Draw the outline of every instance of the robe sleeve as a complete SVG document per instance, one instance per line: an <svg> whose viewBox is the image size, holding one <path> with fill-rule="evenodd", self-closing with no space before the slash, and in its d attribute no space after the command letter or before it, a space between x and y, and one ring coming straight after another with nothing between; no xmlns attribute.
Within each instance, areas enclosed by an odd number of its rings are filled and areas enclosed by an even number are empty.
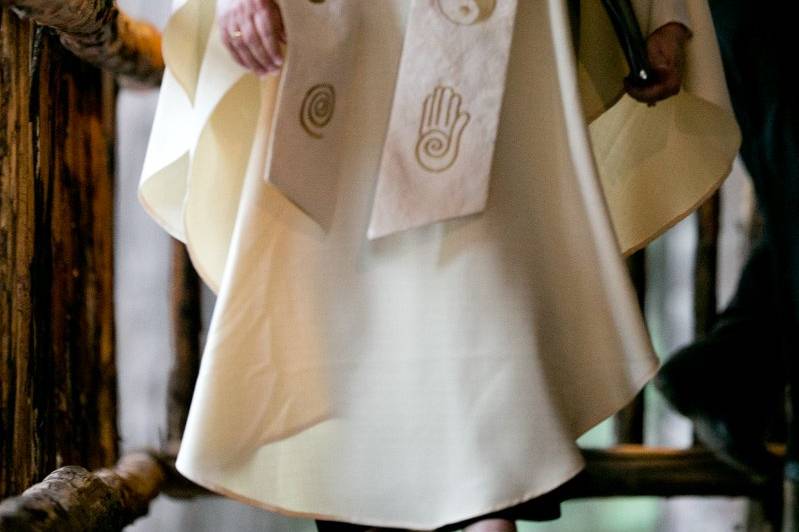
<svg viewBox="0 0 799 532"><path fill-rule="evenodd" d="M648 35L666 24L674 22L679 23L686 27L689 31L693 31L687 6L685 0L633 0L633 6L636 12L644 34Z"/></svg>
<svg viewBox="0 0 799 532"><path fill-rule="evenodd" d="M687 17L686 24L693 35L686 45L686 66L683 90L677 95L649 108L624 94L622 80L629 72L611 23L597 1L582 0L578 74L584 114L589 122L589 132L598 173L621 249L627 254L641 248L686 216L715 192L729 173L740 144L740 135L730 103L713 23L707 0L632 0L645 35L666 23Z"/></svg>

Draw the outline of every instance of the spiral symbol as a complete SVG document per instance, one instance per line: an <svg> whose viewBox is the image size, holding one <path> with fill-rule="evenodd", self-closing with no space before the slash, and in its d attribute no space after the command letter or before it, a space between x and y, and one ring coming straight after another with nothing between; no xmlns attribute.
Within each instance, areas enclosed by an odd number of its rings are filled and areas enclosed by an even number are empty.
<svg viewBox="0 0 799 532"><path fill-rule="evenodd" d="M306 94L303 101L300 113L300 121L303 128L311 137L319 139L323 138L321 131L329 124L333 117L335 110L336 99L335 90L333 86L329 84L320 84L310 88Z"/></svg>
<svg viewBox="0 0 799 532"><path fill-rule="evenodd" d="M450 87L443 87L439 86L424 100L422 118L416 150L417 162L425 169L431 172L440 173L450 168L456 161L459 153L461 138L464 131L470 120L470 114L461 110L462 97Z"/></svg>
<svg viewBox="0 0 799 532"><path fill-rule="evenodd" d="M416 149L417 160L426 170L437 173L445 171L452 166L457 158L458 147L452 143L452 137L448 136L445 132L437 130L432 130L425 133L418 141Z"/></svg>

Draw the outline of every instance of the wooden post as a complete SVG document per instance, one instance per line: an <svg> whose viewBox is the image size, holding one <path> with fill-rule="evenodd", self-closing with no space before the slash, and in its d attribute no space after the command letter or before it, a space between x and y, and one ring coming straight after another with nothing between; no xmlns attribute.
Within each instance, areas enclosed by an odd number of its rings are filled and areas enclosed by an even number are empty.
<svg viewBox="0 0 799 532"><path fill-rule="evenodd" d="M715 194L712 198L703 204L698 211L698 239L696 255L694 311L695 323L694 327L695 333L699 338L709 332L715 321L717 313L717 283L718 261L718 243L720 231L720 194Z"/></svg>
<svg viewBox="0 0 799 532"><path fill-rule="evenodd" d="M152 24L133 20L119 10L114 0L0 0L0 7L12 6L15 12L33 20L38 24L58 30L61 43L78 57L123 79L130 80L147 85L158 85L163 74L164 64L161 52L161 34Z"/></svg>
<svg viewBox="0 0 799 532"><path fill-rule="evenodd" d="M645 395L642 391L631 404L617 414L615 419L616 444L644 444L644 431ZM646 250L641 250L629 257L627 261L628 270L637 295L637 299L642 313L645 312L647 282L646 267Z"/></svg>
<svg viewBox="0 0 799 532"><path fill-rule="evenodd" d="M7 8L0 8L0 298L0 498L18 493L64 464L80 464L93 469L113 464L117 456L116 399L113 311L113 156L115 85L111 77L81 62L62 48L54 34L21 20Z"/></svg>
<svg viewBox="0 0 799 532"><path fill-rule="evenodd" d="M169 379L167 402L167 450L177 452L187 420L189 408L199 371L200 361L200 336L202 325L200 287L200 280L191 262L184 244L178 241L173 241L171 282L172 332L174 351L174 360Z"/></svg>

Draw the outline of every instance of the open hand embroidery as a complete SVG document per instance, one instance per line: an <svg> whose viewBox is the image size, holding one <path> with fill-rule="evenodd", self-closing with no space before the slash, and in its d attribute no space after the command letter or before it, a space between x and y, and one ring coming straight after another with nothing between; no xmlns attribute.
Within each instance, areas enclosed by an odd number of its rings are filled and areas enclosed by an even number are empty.
<svg viewBox="0 0 799 532"><path fill-rule="evenodd" d="M469 113L461 110L462 98L453 88L449 87L438 86L424 101L423 109L418 142L416 146L416 157L419 164L428 171L438 173L449 169L456 161L459 153L461 138L464 131L470 120Z"/></svg>

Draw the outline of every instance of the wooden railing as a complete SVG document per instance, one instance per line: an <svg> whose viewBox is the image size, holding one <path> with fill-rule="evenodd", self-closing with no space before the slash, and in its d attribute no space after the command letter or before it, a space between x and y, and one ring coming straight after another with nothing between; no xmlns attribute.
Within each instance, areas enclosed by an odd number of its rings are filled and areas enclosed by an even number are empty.
<svg viewBox="0 0 799 532"><path fill-rule="evenodd" d="M62 45L81 59L123 79L146 85L159 84L164 68L164 63L161 52L161 33L150 24L132 20L120 11L113 0L0 0L0 7L6 6L27 19L32 20L38 25L56 30Z"/></svg>
<svg viewBox="0 0 799 532"><path fill-rule="evenodd" d="M67 366L43 376L32 374L23 362L41 360L43 356L27 338L57 339L33 329L52 321L51 329L67 326L70 316L52 314L73 307L46 307L31 286L39 282L59 293L93 294L92 310L107 313L114 306L106 283L100 292L74 280L84 275L111 280L110 195L103 196L98 210L96 195L67 204L71 211L96 213L81 226L88 236L77 243L98 256L68 271L64 280L48 268L62 260L51 244L66 235L75 238L74 225L60 225L52 218L58 210L52 203L64 199L47 194L61 189L58 181L71 179L59 172L43 176L42 171L60 164L71 171L85 172L78 184L97 192L110 184L111 160L101 159L111 153L114 92L106 77L80 66L77 74L50 69L46 78L39 75L41 62L50 60L48 46L58 59L66 57L36 23L23 22L5 8L0 11L0 58L4 61L0 79L0 97L5 105L0 130L0 167L3 173L0 220L5 236L0 274L7 312L0 311L4 342L3 360L17 359L13 376L0 370L3 430L0 436L4 468L35 464L22 478L36 479L47 464L56 462L56 452L91 467L112 462L116 451L115 404L106 402L100 418L88 420L105 428L94 433L114 441L84 459L55 445L42 450L40 439L57 439L56 425L15 418L34 415L21 401L25 394L9 388L38 380L31 390L38 398L61 379L67 388L82 384ZM118 530L146 513L150 502L161 493L180 498L210 495L180 476L173 467L200 362L200 283L181 244L175 242L172 260L172 326L175 351L167 398L167 440L163 448L125 455L109 468L62 467L20 495L0 503L0 530L54 530L67 531ZM775 530L780 526L783 499L780 473L767 480L753 480L719 462L706 449L658 449L644 446L644 405L642 396L616 417L617 448L585 450L587 469L567 486L570 498L629 496L739 496L761 501ZM152 27L128 19L111 1L69 0L0 0L0 6L12 6L15 12L58 31L57 40L76 55L127 80L155 86L163 73L159 34ZM697 334L707 332L715 319L720 200L716 196L700 208L695 287L695 313ZM59 127L41 105L82 105L81 91L103 97L95 107L69 117L86 122L89 131L97 121L105 124L102 138L89 139L89 144L101 150L88 153L83 166L54 159L45 135L55 135ZM107 345L102 353L82 359L82 363L102 365L102 394L112 393L115 370ZM628 260L641 305L646 305L645 250ZM55 90L67 98L55 98L53 93L37 94L42 85L69 82L70 76L86 76L71 88ZM20 478L0 475L0 489L17 486ZM8 424L40 428L39 432L11 431ZM89 238L96 226L105 228L103 239ZM36 408L59 408L52 402L34 403ZM789 517L797 507L789 496ZM30 189L19 189L26 178ZM31 219L19 218L32 209ZM53 459L34 459L33 453ZM82 397L83 404L98 399ZM99 347L90 338L85 345ZM22 108L31 115L19 116Z"/></svg>

